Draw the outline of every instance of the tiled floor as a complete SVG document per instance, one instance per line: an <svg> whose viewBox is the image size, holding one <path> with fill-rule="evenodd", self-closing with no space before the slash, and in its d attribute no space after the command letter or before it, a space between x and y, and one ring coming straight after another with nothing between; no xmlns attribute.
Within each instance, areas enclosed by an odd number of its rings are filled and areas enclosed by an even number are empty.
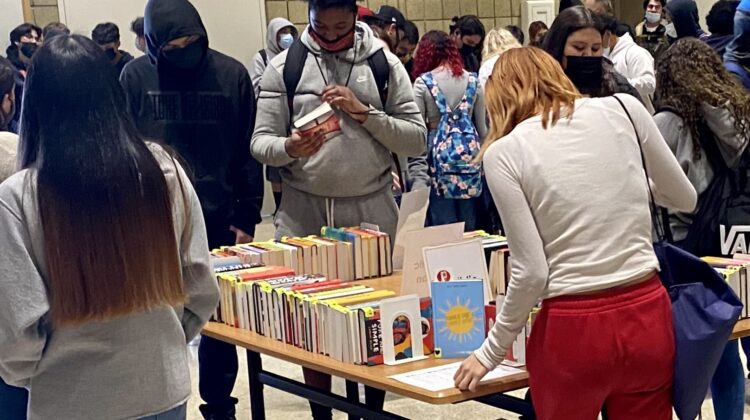
<svg viewBox="0 0 750 420"><path fill-rule="evenodd" d="M435 406L419 402L388 393L385 409L411 419L449 420L518 419L516 415L478 403L470 402L449 406ZM286 419L302 420L311 418L308 405L306 401L266 386L265 395L266 417L271 420ZM233 395L240 400L237 409L237 418L243 420L250 419L246 360L244 352L238 350L240 363L239 372ZM264 369L298 381L303 381L301 368L277 359L263 356ZM200 401L197 384L197 347L191 345L191 374L193 385L193 395L188 406L188 420L201 420L198 408ZM273 226L267 221L259 227L256 233L259 240L270 239L273 234ZM714 420L713 406L709 397L704 404L702 416L703 420ZM344 381L334 379L334 392L344 396ZM347 419L345 414L336 412L333 418L340 420ZM750 419L750 405L746 404L745 419ZM525 391L515 392L515 395L521 397Z"/></svg>

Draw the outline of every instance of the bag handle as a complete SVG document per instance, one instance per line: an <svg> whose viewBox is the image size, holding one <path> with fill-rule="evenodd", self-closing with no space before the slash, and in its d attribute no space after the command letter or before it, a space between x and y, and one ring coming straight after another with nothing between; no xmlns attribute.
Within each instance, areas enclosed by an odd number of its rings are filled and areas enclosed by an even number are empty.
<svg viewBox="0 0 750 420"><path fill-rule="evenodd" d="M632 125L636 138L640 153L641 161L646 178L646 183L648 188L650 201L650 210L652 218L652 222L657 234L658 239L661 241L667 240L672 243L672 239L667 237L664 221L659 218L659 210L656 205L644 154L640 136L636 127L633 119L629 111L620 98L615 95L613 97L621 106ZM661 217L665 217L663 213Z"/></svg>

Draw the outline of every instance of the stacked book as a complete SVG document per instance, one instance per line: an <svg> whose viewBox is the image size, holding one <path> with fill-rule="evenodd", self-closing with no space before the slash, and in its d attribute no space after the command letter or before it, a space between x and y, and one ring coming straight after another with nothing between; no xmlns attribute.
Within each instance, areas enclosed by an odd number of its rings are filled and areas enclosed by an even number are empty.
<svg viewBox="0 0 750 420"><path fill-rule="evenodd" d="M392 275L391 244L389 234L361 228L339 228L323 227L320 236L310 236L302 238L283 238L279 241L256 242L223 247L212 252L215 257L225 258L236 257L242 263L259 264L289 267L296 274L321 274L327 278L334 278L346 281Z"/></svg>
<svg viewBox="0 0 750 420"><path fill-rule="evenodd" d="M465 239L481 238L487 261L489 278L492 295L504 295L507 289L507 285L510 279L511 267L511 263L507 240L505 237L498 235L492 235L480 230L479 231L469 232L464 234Z"/></svg>
<svg viewBox="0 0 750 420"><path fill-rule="evenodd" d="M237 328L244 329L315 353L327 355L342 362L366 365L383 364L382 333L379 316L380 301L397 295L394 291L377 289L368 285L360 285L338 279L330 279L322 275L296 275L290 268L270 266L257 267L245 264L230 270L224 268L217 271L221 294L220 304L216 320ZM394 328L397 359L411 354L410 328ZM428 332L423 341L427 353L432 349L431 305L429 299L423 299L421 303L423 330Z"/></svg>
<svg viewBox="0 0 750 420"><path fill-rule="evenodd" d="M748 279L748 270L750 267L750 255L744 254L735 254L733 258L713 257L702 257L701 259L710 265L723 276L730 286L740 299L743 305L743 310L739 319L750 317L750 312L748 309L748 302L750 302L750 293Z"/></svg>

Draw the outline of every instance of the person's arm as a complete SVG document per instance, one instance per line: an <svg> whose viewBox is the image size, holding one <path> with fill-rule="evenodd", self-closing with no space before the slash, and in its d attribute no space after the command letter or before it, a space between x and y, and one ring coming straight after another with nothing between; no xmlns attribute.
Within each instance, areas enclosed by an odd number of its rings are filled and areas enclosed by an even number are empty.
<svg viewBox="0 0 750 420"><path fill-rule="evenodd" d="M230 182L233 186L233 198L234 210L231 225L252 237L255 233L255 226L261 222L261 209L263 204L264 188L263 166L249 153L249 145L255 123L255 100L251 80L247 72L243 70L240 82L240 99L239 130L235 143L234 154L231 164Z"/></svg>
<svg viewBox="0 0 750 420"><path fill-rule="evenodd" d="M290 125L290 110L287 101L286 91L281 74L273 65L268 65L261 81L261 90L257 104L256 123L251 144L252 155L259 161L264 164L276 167L280 167L288 165L296 160L287 153L285 145L288 135L288 129Z"/></svg>
<svg viewBox="0 0 750 420"><path fill-rule="evenodd" d="M392 152L409 157L419 157L425 149L427 132L419 109L415 101L411 82L405 69L401 64L391 64L391 72L388 99L385 108L386 112L382 112L370 107L369 115L362 125L375 139Z"/></svg>
<svg viewBox="0 0 750 420"><path fill-rule="evenodd" d="M627 53L628 65L636 76L627 80L642 96L646 95L650 95L654 93L656 88L656 78L654 68L654 59L648 51L638 46L632 46Z"/></svg>
<svg viewBox="0 0 750 420"><path fill-rule="evenodd" d="M526 323L529 313L536 304L544 291L548 280L548 267L542 241L528 202L521 186L521 176L517 167L522 162L514 161L513 152L503 145L503 140L498 140L485 155L484 166L489 187L503 221L513 261L511 276L508 286L506 297L495 324L484 343L474 354L483 366L488 370L494 369L504 358L513 341ZM500 147L503 150L492 150Z"/></svg>
<svg viewBox="0 0 750 420"><path fill-rule="evenodd" d="M482 85L479 85L476 100L474 107L473 118L479 137L480 143L482 143L488 134L485 95L484 89Z"/></svg>
<svg viewBox="0 0 750 420"><path fill-rule="evenodd" d="M422 156L410 158L407 159L409 180L410 182L410 191L413 191L421 189L427 189L431 188L431 179L429 173L429 167L427 162L426 151Z"/></svg>
<svg viewBox="0 0 750 420"><path fill-rule="evenodd" d="M697 201L696 191L685 174L667 143L662 136L655 122L643 105L628 95L617 95L623 102L632 116L634 125L641 142L647 171L651 182L655 200L657 205L688 213L694 211Z"/></svg>
<svg viewBox="0 0 750 420"><path fill-rule="evenodd" d="M197 336L208 321L216 308L219 300L219 290L211 265L205 224L199 200L186 174L177 162L173 160L175 170L173 192L173 207L184 209L182 229L180 237L179 250L186 301L182 314L181 322L188 343Z"/></svg>
<svg viewBox="0 0 750 420"><path fill-rule="evenodd" d="M11 205L12 197L9 184L4 184L0 189L0 224L4 233L0 236L0 311L0 377L10 385L20 387L29 386L30 381L42 356L46 343L47 333L45 318L49 310L45 286L35 259L31 254L31 240L28 229L19 211L20 205ZM25 177L8 180L15 185L21 185L26 181Z"/></svg>
<svg viewBox="0 0 750 420"><path fill-rule="evenodd" d="M266 68L266 64L260 54L261 53L257 53L254 57L252 66L249 72L251 78L256 100L260 92L260 83L263 75Z"/></svg>

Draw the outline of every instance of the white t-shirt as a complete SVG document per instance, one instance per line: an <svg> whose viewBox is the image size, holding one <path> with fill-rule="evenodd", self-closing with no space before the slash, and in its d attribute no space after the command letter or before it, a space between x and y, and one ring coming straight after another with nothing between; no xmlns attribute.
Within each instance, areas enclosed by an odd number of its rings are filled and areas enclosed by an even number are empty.
<svg viewBox="0 0 750 420"><path fill-rule="evenodd" d="M573 118L559 121L555 126L543 130L540 117L533 117L521 123L508 135L492 144L486 152L484 163L488 184L503 221L513 260L506 298L495 325L484 344L475 354L485 367L492 368L502 361L508 348L525 323L530 311L539 300L564 295L594 292L628 284L659 268L658 261L653 251L648 191L634 128L621 106L614 98L585 98L577 101ZM616 95L624 102L633 118L641 141L657 204L691 212L696 205L696 192L680 167L648 112L636 99L628 95Z"/></svg>

